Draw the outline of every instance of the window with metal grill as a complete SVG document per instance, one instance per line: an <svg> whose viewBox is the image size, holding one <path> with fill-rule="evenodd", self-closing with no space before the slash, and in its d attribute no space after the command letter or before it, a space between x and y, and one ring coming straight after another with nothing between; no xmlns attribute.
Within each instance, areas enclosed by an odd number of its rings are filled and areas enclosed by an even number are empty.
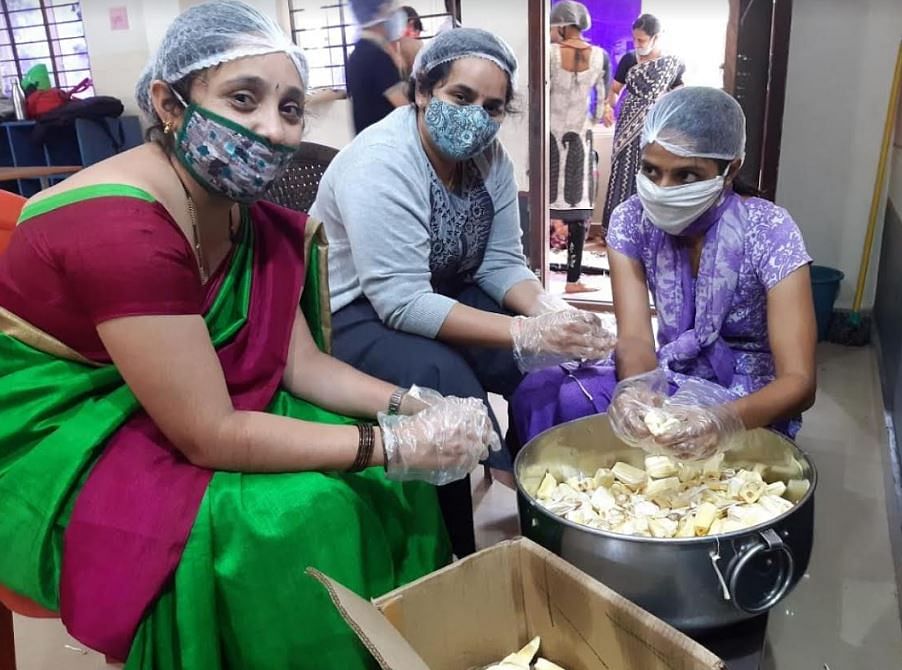
<svg viewBox="0 0 902 670"><path fill-rule="evenodd" d="M64 89L72 88L86 78L91 76L90 63L82 18L81 2L66 0L0 0L0 74L3 94L9 95L13 79L21 79L34 65L43 64L48 68L51 85ZM93 88L86 90L86 95L93 95Z"/></svg>
<svg viewBox="0 0 902 670"><path fill-rule="evenodd" d="M347 0L288 0L292 39L305 51L310 69L308 88L345 88L345 67L348 56L352 53L360 32ZM412 7L419 13L424 28L420 38L427 41L433 37L437 29L449 19L445 0L409 0L406 5Z"/></svg>

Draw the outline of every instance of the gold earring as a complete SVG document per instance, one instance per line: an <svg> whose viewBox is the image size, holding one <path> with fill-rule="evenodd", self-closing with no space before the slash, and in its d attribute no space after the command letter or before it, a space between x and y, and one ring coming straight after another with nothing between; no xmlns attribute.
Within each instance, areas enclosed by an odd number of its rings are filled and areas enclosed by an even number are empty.
<svg viewBox="0 0 902 670"><path fill-rule="evenodd" d="M168 120L164 123L163 127L163 131L164 135L169 135L173 130L173 122L170 120Z"/></svg>

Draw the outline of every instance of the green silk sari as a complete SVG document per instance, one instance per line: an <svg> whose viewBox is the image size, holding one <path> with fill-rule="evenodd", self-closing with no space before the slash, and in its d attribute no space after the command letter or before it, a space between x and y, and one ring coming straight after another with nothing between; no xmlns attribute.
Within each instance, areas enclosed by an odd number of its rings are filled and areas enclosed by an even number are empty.
<svg viewBox="0 0 902 670"><path fill-rule="evenodd" d="M200 501L177 567L147 607L130 643L126 669L183 670L225 668L369 668L372 660L332 606L324 590L304 572L313 566L365 597L375 597L438 568L451 558L433 487L423 484L389 482L379 468L356 474L311 472L276 474L213 473ZM66 529L78 497L110 438L141 411L138 402L113 365L89 360L0 306L0 544L0 583L50 609L58 610ZM244 231L204 318L217 351L252 326L247 322L256 268L255 241L267 231L251 221L259 206L246 213ZM329 319L324 239L314 222L308 220L298 262L306 262L306 278L300 303L319 348L328 351ZM64 208L77 217L81 203L100 197L145 197L129 187L88 187L40 202L24 211L22 221ZM333 414L278 389L267 406L270 413L324 423L354 423L354 419ZM267 209L267 216L289 216L285 210ZM115 561L117 545L105 548ZM117 613L98 612L99 620Z"/></svg>

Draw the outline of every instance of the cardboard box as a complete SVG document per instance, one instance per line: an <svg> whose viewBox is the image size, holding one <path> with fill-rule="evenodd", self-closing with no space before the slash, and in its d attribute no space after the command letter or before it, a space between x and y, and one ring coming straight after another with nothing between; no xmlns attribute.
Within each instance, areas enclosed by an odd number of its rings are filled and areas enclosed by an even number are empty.
<svg viewBox="0 0 902 670"><path fill-rule="evenodd" d="M468 670L496 662L520 648L536 635L542 636L540 655L570 670L726 670L723 662L708 650L545 549L523 537L497 545L451 565L369 603L317 571L307 571L323 583L345 620L385 670Z"/></svg>

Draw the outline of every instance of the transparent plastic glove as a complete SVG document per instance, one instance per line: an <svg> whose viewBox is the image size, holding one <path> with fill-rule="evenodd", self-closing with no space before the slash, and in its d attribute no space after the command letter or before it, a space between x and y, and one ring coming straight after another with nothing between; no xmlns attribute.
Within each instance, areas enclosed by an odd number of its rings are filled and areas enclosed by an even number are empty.
<svg viewBox="0 0 902 670"><path fill-rule="evenodd" d="M514 357L521 371L527 372L572 361L599 360L606 358L614 348L616 338L613 332L605 327L600 319L593 313L575 309L568 309L545 313L531 317L516 316L511 325Z"/></svg>
<svg viewBox="0 0 902 670"><path fill-rule="evenodd" d="M746 429L739 417L727 404L714 407L683 406L667 404L663 410L667 415L667 427L653 436L648 444L643 446L651 453L666 455L681 461L695 461L708 459L716 454L729 448L733 437Z"/></svg>
<svg viewBox="0 0 902 670"><path fill-rule="evenodd" d="M648 451L667 455L683 461L703 460L730 448L736 435L744 431L745 427L741 419L730 403L736 398L729 390L714 383L699 379L690 379L683 384L677 392L664 403L659 429L653 431L652 438L645 447Z"/></svg>
<svg viewBox="0 0 902 670"><path fill-rule="evenodd" d="M542 314L561 311L572 310L576 309L562 297L546 293L542 293L538 299L538 309L536 314Z"/></svg>
<svg viewBox="0 0 902 670"><path fill-rule="evenodd" d="M382 432L387 476L396 481L419 480L441 485L463 478L473 470L481 460L487 458L489 450L496 451L500 449L500 441L493 429L485 404L477 398L460 398L449 396L411 416L379 414L378 419Z"/></svg>
<svg viewBox="0 0 902 670"><path fill-rule="evenodd" d="M435 405L444 400L444 396L440 393L430 388L413 385L403 394L399 408L399 414L406 415L414 415L421 411L427 407Z"/></svg>
<svg viewBox="0 0 902 670"><path fill-rule="evenodd" d="M632 446L640 446L652 436L645 419L649 411L662 407L667 399L668 381L666 373L659 368L649 372L622 380L616 386L608 411L609 418L615 434L623 441Z"/></svg>

